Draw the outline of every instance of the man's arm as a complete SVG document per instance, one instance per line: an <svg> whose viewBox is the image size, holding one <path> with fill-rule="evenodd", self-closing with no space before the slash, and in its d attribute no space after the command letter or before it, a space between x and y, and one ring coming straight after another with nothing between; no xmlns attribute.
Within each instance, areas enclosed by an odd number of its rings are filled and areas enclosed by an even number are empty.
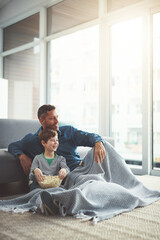
<svg viewBox="0 0 160 240"><path fill-rule="evenodd" d="M29 175L32 162L31 158L30 158L26 155L24 154L20 154L22 155L18 155L18 157L20 161L20 163L22 167L25 174L25 175Z"/></svg>
<svg viewBox="0 0 160 240"><path fill-rule="evenodd" d="M103 143L104 141L100 135L93 133L86 132L81 130L79 130L71 126L70 125L69 134L70 135L71 135L73 143L76 146L81 146L94 147L96 142L101 142Z"/></svg>
<svg viewBox="0 0 160 240"><path fill-rule="evenodd" d="M18 157L20 161L20 163L25 174L28 175L29 175L31 165L32 161L31 158L29 158L25 153L24 155L23 149L24 143L25 145L26 137L25 137L21 140L17 141L10 144L9 143L8 150L8 151L16 157Z"/></svg>
<svg viewBox="0 0 160 240"><path fill-rule="evenodd" d="M16 157L19 155L24 154L23 149L23 142L26 141L22 139L22 140L17 141L10 144L9 143L8 150L9 152Z"/></svg>
<svg viewBox="0 0 160 240"><path fill-rule="evenodd" d="M78 146L84 146L95 147L95 160L97 163L98 165L98 158L102 164L104 157L105 159L106 153L103 143L105 141L102 139L100 135L94 133L90 133L79 130L75 128L72 128L72 134L74 143Z"/></svg>

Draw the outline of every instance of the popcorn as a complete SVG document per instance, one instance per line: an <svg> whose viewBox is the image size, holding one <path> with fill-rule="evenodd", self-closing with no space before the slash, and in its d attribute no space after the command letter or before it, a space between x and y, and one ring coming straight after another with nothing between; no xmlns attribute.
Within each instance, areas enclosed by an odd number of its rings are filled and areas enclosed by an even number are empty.
<svg viewBox="0 0 160 240"><path fill-rule="evenodd" d="M59 187L62 181L59 177L60 176L45 176L45 180L40 182L39 181L39 185L40 185L42 189L51 188Z"/></svg>

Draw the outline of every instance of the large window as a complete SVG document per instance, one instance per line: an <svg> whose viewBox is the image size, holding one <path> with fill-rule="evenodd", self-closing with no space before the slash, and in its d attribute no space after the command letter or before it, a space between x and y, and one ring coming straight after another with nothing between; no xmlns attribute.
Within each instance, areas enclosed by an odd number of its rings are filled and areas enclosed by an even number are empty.
<svg viewBox="0 0 160 240"><path fill-rule="evenodd" d="M112 43L111 52L111 93L112 115L112 136L115 140L115 146L118 152L124 156L128 163L142 165L142 19L140 18L135 19L113 25L111 29L111 45Z"/></svg>
<svg viewBox="0 0 160 240"><path fill-rule="evenodd" d="M160 13L158 13L153 15L153 164L154 168L160 167Z"/></svg>
<svg viewBox="0 0 160 240"><path fill-rule="evenodd" d="M28 119L37 118L36 114L39 103L39 91L39 70L40 72L39 61L40 63L39 45L34 46L35 42L39 37L39 12L21 21L15 23L3 29L3 50L5 51L10 50L8 54L3 59L3 77L5 78L0 80L0 85L3 85L3 99L5 99L5 111L1 109L0 113L1 117L11 118ZM32 47L25 49L23 45L27 43L32 43L34 47ZM14 48L20 47L21 51Z"/></svg>
<svg viewBox="0 0 160 240"><path fill-rule="evenodd" d="M21 52L10 55L4 58L4 78L8 80L8 85L7 83L8 91L8 118L13 118L26 119L37 118L36 114L39 103L39 53L33 48Z"/></svg>
<svg viewBox="0 0 160 240"><path fill-rule="evenodd" d="M79 128L89 131L98 132L98 115L99 91L98 87L99 71L99 30L98 26L94 26L86 29L78 31L51 41L50 46L50 60L49 58L50 66L49 73L50 79L50 83L49 96L50 94L49 102L56 105L59 115L61 121L71 123Z"/></svg>

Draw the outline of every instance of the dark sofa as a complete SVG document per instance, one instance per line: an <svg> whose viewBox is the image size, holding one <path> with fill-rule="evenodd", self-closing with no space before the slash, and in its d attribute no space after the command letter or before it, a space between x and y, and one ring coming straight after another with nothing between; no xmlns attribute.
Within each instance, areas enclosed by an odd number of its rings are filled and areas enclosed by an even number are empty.
<svg viewBox="0 0 160 240"><path fill-rule="evenodd" d="M38 120L26 120L6 119L0 119L0 195L10 194L6 192L8 192L9 188L11 190L11 194L19 192L26 192L29 190L28 187L28 182L27 178L24 173L20 164L19 159L14 157L13 155L8 152L8 145L12 142L16 141L24 137L27 133L31 133L31 132L35 133L39 128L40 124ZM82 158L83 157L84 157L90 148L86 147L78 147L78 152ZM111 138L104 138L113 145L114 145L114 140ZM61 123L60 125L65 125Z"/></svg>
<svg viewBox="0 0 160 240"><path fill-rule="evenodd" d="M12 142L16 141L20 139L25 135L30 132L35 132L39 129L40 125L39 121L37 120L26 120L4 119L0 119L0 195L2 196L6 194L11 194L28 191L28 183L27 178L24 173L18 159L8 152L8 145Z"/></svg>
<svg viewBox="0 0 160 240"><path fill-rule="evenodd" d="M35 132L39 129L40 125L39 121L37 120L25 120L5 119L0 119L0 171L0 183L7 183L11 182L22 181L25 179L25 175L22 169L18 159L16 159L13 155L8 152L8 145L12 142L16 141L20 139L25 135L30 132Z"/></svg>

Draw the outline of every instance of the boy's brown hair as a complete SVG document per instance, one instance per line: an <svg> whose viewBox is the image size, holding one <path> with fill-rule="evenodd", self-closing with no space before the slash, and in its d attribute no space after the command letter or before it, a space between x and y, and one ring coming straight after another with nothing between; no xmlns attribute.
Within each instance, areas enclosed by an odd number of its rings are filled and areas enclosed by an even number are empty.
<svg viewBox="0 0 160 240"><path fill-rule="evenodd" d="M41 131L38 135L39 140L41 143L42 139L46 144L49 139L58 135L57 132L57 131L50 129L45 129Z"/></svg>

